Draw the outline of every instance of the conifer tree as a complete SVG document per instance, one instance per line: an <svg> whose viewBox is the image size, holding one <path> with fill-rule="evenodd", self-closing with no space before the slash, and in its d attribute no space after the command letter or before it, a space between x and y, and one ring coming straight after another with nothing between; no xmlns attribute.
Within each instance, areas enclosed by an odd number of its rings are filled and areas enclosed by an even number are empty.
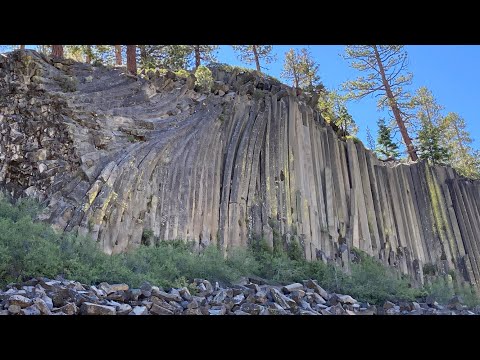
<svg viewBox="0 0 480 360"><path fill-rule="evenodd" d="M475 179L480 179L480 151L473 149L472 144L473 140L466 128L465 120L456 113L450 112L442 121L441 126L443 129L442 139L443 143L450 151L451 155L450 162L451 166L457 170L463 176Z"/></svg>
<svg viewBox="0 0 480 360"><path fill-rule="evenodd" d="M144 70L158 68L167 69L175 71L182 69L187 69L190 65L193 52L193 48L192 45L142 45L138 59L139 67Z"/></svg>
<svg viewBox="0 0 480 360"><path fill-rule="evenodd" d="M447 162L449 158L449 152L446 146L442 145L442 135L443 129L441 125L441 111L444 108L438 104L431 91L425 87L420 87L410 101L412 108L416 109L416 117L419 128L416 141L418 154L421 159L425 159L432 164L443 164Z"/></svg>
<svg viewBox="0 0 480 360"><path fill-rule="evenodd" d="M285 55L283 70L281 74L282 78L292 81L293 86L308 91L313 91L320 83L320 79L318 72L319 65L315 61L310 53L305 47L296 51L294 49L290 49Z"/></svg>
<svg viewBox="0 0 480 360"><path fill-rule="evenodd" d="M412 74L406 72L407 68L407 54L401 45L352 45L346 47L346 55L343 57L350 62L352 67L362 72L366 73L366 76L361 76L356 79L343 84L344 90L349 91L350 98L359 99L371 94L377 93L381 95L378 105L381 109L388 107L392 112L405 144L410 158L414 161L418 159L415 148L406 126L406 117L402 109L409 94L402 88L411 82Z"/></svg>
<svg viewBox="0 0 480 360"><path fill-rule="evenodd" d="M433 164L443 164L447 163L450 156L448 149L441 144L441 140L442 134L441 128L433 125L427 122L423 122L421 130L418 133L418 151L420 159L424 159Z"/></svg>
<svg viewBox="0 0 480 360"><path fill-rule="evenodd" d="M398 149L398 145L393 141L391 133L391 129L386 125L384 119L379 119L377 123L378 127L378 137L377 142L376 153L384 157L384 160L392 160L398 157L399 155Z"/></svg>
<svg viewBox="0 0 480 360"><path fill-rule="evenodd" d="M376 145L376 143L374 139L368 126L367 126L366 130L367 144L370 150L375 151Z"/></svg>
<svg viewBox="0 0 480 360"><path fill-rule="evenodd" d="M319 92L318 108L322 116L328 124L333 124L341 130L340 136L344 137L348 134L354 136L358 133L358 128L352 116L348 112L345 102L345 98L341 96L335 91L329 91L324 89Z"/></svg>
<svg viewBox="0 0 480 360"><path fill-rule="evenodd" d="M216 60L214 52L218 49L218 45L191 45L192 50L194 55L195 65L194 70L198 69L198 68L201 64L202 61L211 62Z"/></svg>
<svg viewBox="0 0 480 360"><path fill-rule="evenodd" d="M255 63L256 70L260 72L263 67L260 62L271 63L276 60L276 56L272 52L273 48L272 45L232 45L233 49L237 52L239 57L241 61L249 65Z"/></svg>

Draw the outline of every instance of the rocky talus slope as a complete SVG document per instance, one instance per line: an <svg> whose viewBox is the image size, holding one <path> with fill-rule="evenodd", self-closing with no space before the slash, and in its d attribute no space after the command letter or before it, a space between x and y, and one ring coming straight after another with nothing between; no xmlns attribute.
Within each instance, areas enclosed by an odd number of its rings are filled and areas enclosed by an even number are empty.
<svg viewBox="0 0 480 360"><path fill-rule="evenodd" d="M5 291L0 291L0 315L473 315L480 314L480 308L470 309L464 305L460 297L453 297L445 307L429 298L426 303L408 302L393 303L388 301L380 306L360 302L348 295L328 293L315 281L309 280L284 286L261 285L262 281L250 282L247 278L243 283L228 287L220 287L216 282L214 286L209 280L197 279L187 287L165 290L146 282L139 288L130 289L128 285L101 283L96 286L88 286L81 283L60 278L55 280L40 277L21 283L10 284Z"/></svg>
<svg viewBox="0 0 480 360"><path fill-rule="evenodd" d="M348 267L349 249L358 248L413 277L416 283L423 284L423 269L440 274L456 273L455 279L477 285L480 279L480 183L461 178L452 169L424 164L398 165L382 163L359 143L341 141L312 106L313 100L272 79L236 69L212 68L215 81L212 92L204 93L195 89L195 79L191 76L185 79L170 73L139 79L126 76L122 68L110 69L63 60L53 61L32 51L17 51L0 58L0 187L16 197L27 195L39 198L49 205L43 217L59 229L92 235L107 253L119 253L142 243L151 244L161 240L182 239L195 241L200 248L214 242L226 251L262 238L272 246L288 248L295 241L304 251L305 258L336 262Z"/></svg>

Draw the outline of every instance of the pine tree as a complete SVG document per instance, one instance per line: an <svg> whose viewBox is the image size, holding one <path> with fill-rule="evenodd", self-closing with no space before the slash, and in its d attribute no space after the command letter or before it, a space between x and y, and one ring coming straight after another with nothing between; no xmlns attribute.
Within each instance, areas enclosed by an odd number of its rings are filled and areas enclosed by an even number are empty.
<svg viewBox="0 0 480 360"><path fill-rule="evenodd" d="M422 127L418 134L418 151L420 159L424 159L433 164L444 164L448 162L450 156L449 152L447 148L441 145L441 141L442 133L441 128L433 125L427 122L422 122Z"/></svg>
<svg viewBox="0 0 480 360"><path fill-rule="evenodd" d="M352 45L346 47L346 55L343 57L350 62L352 67L362 72L366 72L368 76L362 76L352 81L348 81L343 84L343 89L349 91L350 98L360 99L368 95L376 93L381 95L378 105L381 109L389 107L392 112L405 144L410 157L414 161L418 159L413 143L406 126L406 118L402 109L405 101L408 99L408 93L402 87L411 83L412 73L406 73L406 65L407 55L402 46L398 45Z"/></svg>
<svg viewBox="0 0 480 360"><path fill-rule="evenodd" d="M293 87L300 88L300 67L298 59L295 51L292 47L285 55L283 70L281 74L282 78L293 81Z"/></svg>
<svg viewBox="0 0 480 360"><path fill-rule="evenodd" d="M139 66L141 70L152 69L156 67L157 67L157 63L156 59L155 54L159 47L163 48L165 46L163 45L154 46L156 45L140 45L139 48L139 54L137 54L137 59Z"/></svg>
<svg viewBox="0 0 480 360"><path fill-rule="evenodd" d="M416 91L415 95L411 100L411 107L417 110L416 115L417 123L420 128L416 139L418 154L421 159L425 159L432 164L443 164L447 162L449 158L449 152L447 148L441 144L442 140L441 114L443 107L438 104L431 91L425 87L421 87Z"/></svg>
<svg viewBox="0 0 480 360"><path fill-rule="evenodd" d="M444 110L443 106L439 105L432 92L428 88L424 87L420 87L415 93L415 94L410 101L409 106L417 111L415 117L419 123L414 125L421 126L421 121L426 121L431 124L435 126L439 126L441 118L441 111Z"/></svg>
<svg viewBox="0 0 480 360"><path fill-rule="evenodd" d="M377 147L375 151L376 153L385 157L384 160L392 160L398 157L399 155L398 149L398 145L393 141L391 133L391 129L386 125L384 119L379 119L377 123L378 127L378 132Z"/></svg>
<svg viewBox="0 0 480 360"><path fill-rule="evenodd" d="M159 68L168 69L174 71L188 68L193 64L194 70L200 66L202 61L207 62L215 61L215 52L218 47L217 45L142 45L138 47L140 51L138 60L140 68L143 70Z"/></svg>
<svg viewBox="0 0 480 360"><path fill-rule="evenodd" d="M310 53L305 47L297 51L290 49L285 55L283 70L281 73L281 77L292 82L294 87L310 91L314 90L320 83L320 79L318 72L319 65L315 62Z"/></svg>
<svg viewBox="0 0 480 360"><path fill-rule="evenodd" d="M195 66L194 70L196 70L201 64L202 60L208 62L216 61L215 52L218 48L218 45L191 45L195 61Z"/></svg>
<svg viewBox="0 0 480 360"><path fill-rule="evenodd" d="M175 71L182 69L186 69L191 67L191 63L192 51L191 45L168 45L164 47L162 54L160 58L160 63L161 67L169 69Z"/></svg>
<svg viewBox="0 0 480 360"><path fill-rule="evenodd" d="M339 135L344 137L348 135L356 136L358 128L352 116L348 112L345 102L345 98L341 96L335 91L329 91L325 89L319 92L318 108L325 121L338 127L341 131Z"/></svg>
<svg viewBox="0 0 480 360"><path fill-rule="evenodd" d="M375 151L376 145L376 143L374 139L368 126L367 126L366 130L367 144L370 150Z"/></svg>
<svg viewBox="0 0 480 360"><path fill-rule="evenodd" d="M276 60L276 56L272 52L273 48L272 45L232 45L234 50L239 53L238 58L243 62L249 65L255 63L256 70L260 72L263 67L261 65L261 60L268 64L273 62Z"/></svg>
<svg viewBox="0 0 480 360"><path fill-rule="evenodd" d="M480 151L473 149L471 145L473 141L469 133L466 129L466 125L465 120L456 113L450 112L442 121L441 126L443 129L442 138L441 138L443 145L449 149L451 154L450 162L451 166L457 170L462 175L469 178L480 179Z"/></svg>
<svg viewBox="0 0 480 360"><path fill-rule="evenodd" d="M348 111L345 105L341 105L339 115L338 117L337 124L342 131L344 137L347 137L347 135L354 136L358 133L358 128L350 113Z"/></svg>
<svg viewBox="0 0 480 360"><path fill-rule="evenodd" d="M159 68L175 71L182 69L187 69L190 65L192 57L193 51L192 45L142 45L138 60L140 69L145 70Z"/></svg>
<svg viewBox="0 0 480 360"><path fill-rule="evenodd" d="M304 76L304 82L303 89L309 92L313 92L317 87L320 83L320 77L318 74L319 65L315 62L310 52L306 49L302 48L300 52L300 69Z"/></svg>

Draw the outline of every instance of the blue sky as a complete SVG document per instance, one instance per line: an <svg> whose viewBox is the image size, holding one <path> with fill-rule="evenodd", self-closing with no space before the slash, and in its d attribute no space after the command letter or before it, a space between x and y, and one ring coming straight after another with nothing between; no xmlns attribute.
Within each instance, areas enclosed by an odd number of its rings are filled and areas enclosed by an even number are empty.
<svg viewBox="0 0 480 360"><path fill-rule="evenodd" d="M410 88L413 91L422 86L427 86L433 93L439 104L445 107L445 113L450 111L456 112L465 119L469 131L474 139L474 147L480 150L480 124L479 120L480 92L480 46L474 45L463 46L457 45L409 45L405 47L408 54L409 64L409 69L413 74L413 82ZM264 71L279 79L285 52L292 48L308 47L315 60L320 64L319 73L322 81L328 89L337 89L343 81L355 78L359 73L355 70L350 68L348 64L340 55L344 53L344 46L330 45L304 45L300 46L276 45L272 49L277 55L277 62L265 66L269 69ZM366 128L368 124L376 139L376 119L386 116L377 110L375 99L370 97L357 101L348 102L347 106L350 113L359 126L359 138L366 143ZM245 65L240 62L230 46L221 46L218 53L218 61L234 65Z"/></svg>

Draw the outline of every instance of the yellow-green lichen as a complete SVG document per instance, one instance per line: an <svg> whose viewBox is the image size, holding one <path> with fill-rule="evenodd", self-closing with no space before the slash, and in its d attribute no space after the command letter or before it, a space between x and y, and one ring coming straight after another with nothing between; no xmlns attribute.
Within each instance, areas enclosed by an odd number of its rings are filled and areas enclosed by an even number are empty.
<svg viewBox="0 0 480 360"><path fill-rule="evenodd" d="M431 173L431 169L427 166L425 173L426 173L426 179L431 202L432 206L433 215L432 217L434 221L436 226L433 227L434 233L439 235L442 240L445 236L444 231L445 226L443 217L442 216L442 212L440 207L439 198L440 190L436 181L435 182Z"/></svg>
<svg viewBox="0 0 480 360"><path fill-rule="evenodd" d="M91 188L87 193L87 204L86 202L83 209L85 213L90 207L93 203L99 192L101 187L100 184L102 182L97 181Z"/></svg>

